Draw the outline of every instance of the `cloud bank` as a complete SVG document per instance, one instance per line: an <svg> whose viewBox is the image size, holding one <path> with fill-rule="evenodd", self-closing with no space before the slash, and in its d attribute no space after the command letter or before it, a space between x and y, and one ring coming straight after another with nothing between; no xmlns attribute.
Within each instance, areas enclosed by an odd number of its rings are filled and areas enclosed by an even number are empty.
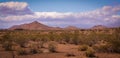
<svg viewBox="0 0 120 58"><path fill-rule="evenodd" d="M4 28L9 27L13 25L20 24L28 22L34 21L36 20L48 25L53 26L58 26L62 27L66 26L71 25L84 28L88 28L95 25L101 25L112 26L110 27L115 26L120 26L120 5L112 6L105 6L101 8L91 11L85 12L73 13L75 12L34 12L30 10L32 9L30 9L28 4L24 2L3 2L5 3L0 3L0 26L1 26L0 28Z"/></svg>

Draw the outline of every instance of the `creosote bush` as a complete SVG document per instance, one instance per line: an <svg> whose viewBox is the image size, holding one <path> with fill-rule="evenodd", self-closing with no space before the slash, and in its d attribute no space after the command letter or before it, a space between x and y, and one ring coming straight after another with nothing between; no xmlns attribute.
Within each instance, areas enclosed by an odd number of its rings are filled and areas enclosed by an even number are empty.
<svg viewBox="0 0 120 58"><path fill-rule="evenodd" d="M100 45L96 45L92 46L93 48L94 49L98 52L111 52L111 50L112 50L110 45L108 44L98 44Z"/></svg>
<svg viewBox="0 0 120 58"><path fill-rule="evenodd" d="M35 54L44 52L42 50L34 48L30 49L30 54Z"/></svg>
<svg viewBox="0 0 120 58"><path fill-rule="evenodd" d="M39 45L38 44L39 48L44 48L44 43L46 42L43 41L41 41L38 43Z"/></svg>
<svg viewBox="0 0 120 58"><path fill-rule="evenodd" d="M17 51L18 55L28 55L29 53L30 52L25 49L21 48Z"/></svg>
<svg viewBox="0 0 120 58"><path fill-rule="evenodd" d="M26 47L26 44L30 44L27 42L31 41L36 42L34 43L41 41L41 42L37 44L32 46L33 48L33 46L36 47L41 48L45 46L44 43L44 42L46 43L47 42L54 41L67 44L69 43L70 44L77 44L75 45L82 44L80 45L84 44L88 45L94 48L93 46L97 43L98 43L99 40L103 40L111 45L109 46L110 45L105 46L107 45L103 45L95 47L95 50L104 51L102 52L107 52L107 50L110 51L118 53L120 53L120 28L109 28L111 29L95 30L88 30L90 29L86 30L87 29L79 30L58 30L54 31L52 30L53 31L49 30L42 31L36 30L15 30L13 31L9 30L1 31L0 29L0 42L5 49L6 50L12 50L12 48L13 44L10 42L15 42L16 44L22 48L26 48L30 49L30 47ZM54 44L49 44L48 46L48 50L51 52L56 52L56 43ZM88 48L87 47L83 45L84 46L80 46L78 49L78 50L83 51L88 50ZM34 49L31 51L35 52L38 50ZM23 50L22 50L22 51L26 52ZM24 52L23 54L25 54Z"/></svg>
<svg viewBox="0 0 120 58"><path fill-rule="evenodd" d="M76 55L72 53L71 53L67 53L66 56L68 57L72 57Z"/></svg>
<svg viewBox="0 0 120 58"><path fill-rule="evenodd" d="M95 50L94 52L93 48L89 47L86 51L85 54L87 57L95 57Z"/></svg>
<svg viewBox="0 0 120 58"><path fill-rule="evenodd" d="M57 47L57 44L54 42L50 42L48 46L48 50L51 52L58 52L56 51Z"/></svg>
<svg viewBox="0 0 120 58"><path fill-rule="evenodd" d="M14 49L12 48L13 46L12 42L6 42L4 43L3 44L3 49L4 47L6 51L12 51Z"/></svg>
<svg viewBox="0 0 120 58"><path fill-rule="evenodd" d="M78 48L79 51L86 51L87 50L89 46L87 45L80 45Z"/></svg>
<svg viewBox="0 0 120 58"><path fill-rule="evenodd" d="M25 48L25 45L29 40L25 38L20 38L16 40L16 44L17 42L21 47Z"/></svg>
<svg viewBox="0 0 120 58"><path fill-rule="evenodd" d="M75 30L73 36L72 41L74 42L72 43L78 45L80 43L79 32L78 30Z"/></svg>
<svg viewBox="0 0 120 58"><path fill-rule="evenodd" d="M118 29L116 29L116 30L110 37L107 41L112 45L113 52L120 53L120 30Z"/></svg>

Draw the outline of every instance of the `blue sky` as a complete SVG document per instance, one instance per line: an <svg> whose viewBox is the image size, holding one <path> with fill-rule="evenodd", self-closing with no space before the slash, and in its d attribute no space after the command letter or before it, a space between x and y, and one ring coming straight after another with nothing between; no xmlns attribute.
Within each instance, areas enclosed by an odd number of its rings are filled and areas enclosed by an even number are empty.
<svg viewBox="0 0 120 58"><path fill-rule="evenodd" d="M44 24L51 26L59 27L74 26L82 28L89 28L96 25L103 25L111 27L120 27L120 0L0 0L0 28L8 28L14 25L18 25L26 23L29 23L33 21L38 21Z"/></svg>
<svg viewBox="0 0 120 58"><path fill-rule="evenodd" d="M50 11L55 12L53 11L60 12L81 12L95 10L96 8L100 8L106 5L110 5L114 6L115 5L120 4L120 0L0 0L0 2L6 2L13 1L26 2L30 5L29 6L33 12L34 11L47 12L52 12Z"/></svg>

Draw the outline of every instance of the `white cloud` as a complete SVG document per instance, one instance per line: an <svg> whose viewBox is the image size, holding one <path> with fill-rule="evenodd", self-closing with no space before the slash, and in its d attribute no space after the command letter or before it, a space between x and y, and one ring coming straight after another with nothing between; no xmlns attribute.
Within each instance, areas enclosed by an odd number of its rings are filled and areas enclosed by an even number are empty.
<svg viewBox="0 0 120 58"><path fill-rule="evenodd" d="M101 10L108 11L112 9L112 6L105 6L102 8L103 9Z"/></svg>
<svg viewBox="0 0 120 58"><path fill-rule="evenodd" d="M0 7L4 7L9 8L15 10L24 10L24 8L28 7L28 4L24 2L6 2L4 3L0 3Z"/></svg>
<svg viewBox="0 0 120 58"><path fill-rule="evenodd" d="M32 14L32 12L29 8L27 3L23 2L3 2L5 3L0 3L0 16L5 16L3 17L7 16L16 15L21 15Z"/></svg>
<svg viewBox="0 0 120 58"><path fill-rule="evenodd" d="M36 16L42 18L40 17L45 18L54 18L52 19L59 18L64 18L72 15L74 13L69 12L65 13L55 12L35 12L35 14Z"/></svg>
<svg viewBox="0 0 120 58"><path fill-rule="evenodd" d="M18 21L25 20L34 19L36 17L32 15L20 15L18 16L12 16L2 17L1 20L6 21L12 21L10 22L14 21Z"/></svg>
<svg viewBox="0 0 120 58"><path fill-rule="evenodd" d="M120 5L116 6L111 10L114 12L116 12L120 11Z"/></svg>
<svg viewBox="0 0 120 58"><path fill-rule="evenodd" d="M113 15L112 18L119 19L120 21L120 15Z"/></svg>
<svg viewBox="0 0 120 58"><path fill-rule="evenodd" d="M58 23L61 24L59 23L64 24L68 24L68 25L72 23L72 24L81 25L85 25L83 24L88 25L103 24L109 24L114 23L120 21L120 15L117 13L120 12L120 5L116 6L105 6L101 8L91 11L85 12L73 13L75 12L34 12L30 11L30 10L27 3L23 2L6 2L4 3L0 3L0 21L4 21L8 22L6 21L13 22L11 21L16 21L20 22L18 21L31 20L29 21L33 20L37 20L49 22L49 24L54 25ZM5 9L7 10L4 10Z"/></svg>

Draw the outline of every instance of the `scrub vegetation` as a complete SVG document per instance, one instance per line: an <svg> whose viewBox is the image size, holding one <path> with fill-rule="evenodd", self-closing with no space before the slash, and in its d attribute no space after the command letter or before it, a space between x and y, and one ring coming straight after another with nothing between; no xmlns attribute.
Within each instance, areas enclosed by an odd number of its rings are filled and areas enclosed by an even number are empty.
<svg viewBox="0 0 120 58"><path fill-rule="evenodd" d="M69 44L78 46L77 51L80 52L84 52L84 56L89 57L100 57L95 54L98 53L116 53L120 54L120 28L110 28L108 29L97 29L91 30L93 29L89 29L83 30L85 29L75 30L46 30L48 31L41 30L43 31L37 30L0 30L0 44L4 50L5 51L11 51L11 52L13 51L17 53L17 55L28 55L35 54L50 53L54 53L58 52L58 53L60 52L58 48L59 45L56 44L61 44L65 45ZM76 56L75 54L74 57Z"/></svg>

